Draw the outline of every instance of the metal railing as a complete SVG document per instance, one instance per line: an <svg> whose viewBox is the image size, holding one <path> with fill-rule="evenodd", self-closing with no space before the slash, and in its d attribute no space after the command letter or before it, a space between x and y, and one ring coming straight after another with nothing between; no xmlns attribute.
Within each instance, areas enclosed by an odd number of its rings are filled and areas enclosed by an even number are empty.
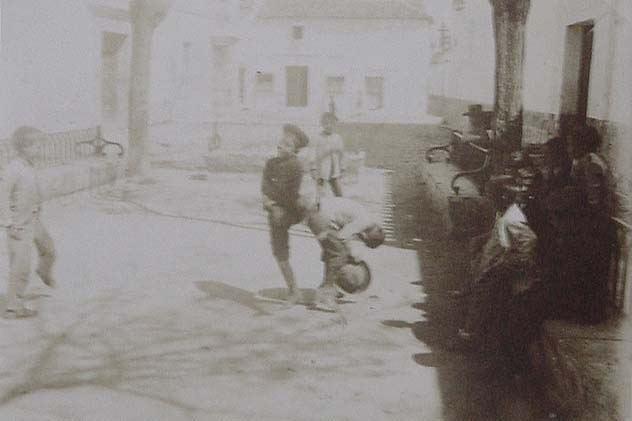
<svg viewBox="0 0 632 421"><path fill-rule="evenodd" d="M481 174L485 172L489 166L491 158L490 154L490 150L482 147L473 142L464 142L464 145L468 145L470 147L475 151L484 154L484 160L482 164L477 168L470 170L460 172L454 175L451 181L450 185L454 193L458 196L460 188L456 184L457 180L462 177ZM454 136L463 136L459 133L455 133Z"/></svg>
<svg viewBox="0 0 632 421"><path fill-rule="evenodd" d="M459 163L452 155L454 151L455 147L462 147L466 146L470 148L473 153L480 153L484 155L482 164L476 168L462 171L454 175L450 184L451 188L456 195L458 195L460 190L459 186L456 184L457 180L463 177L482 174L486 171L489 166L491 159L490 154L490 150L479 145L472 141L464 139L464 136L461 132L442 126L442 128L450 130L452 135L453 139L449 144L439 145L431 147L426 151L425 155L426 161L432 164L434 152L442 151L448 154L448 159L455 163L458 167Z"/></svg>
<svg viewBox="0 0 632 421"><path fill-rule="evenodd" d="M41 144L40 152L35 164L39 168L44 168L57 166L94 156L101 156L105 155L104 148L108 146L115 146L118 150L118 155L122 156L124 151L122 145L115 142L111 142L102 138L99 127L95 128L85 129L67 132L53 133L49 135L47 140ZM0 142L0 168L4 168L15 156L15 152L8 141Z"/></svg>

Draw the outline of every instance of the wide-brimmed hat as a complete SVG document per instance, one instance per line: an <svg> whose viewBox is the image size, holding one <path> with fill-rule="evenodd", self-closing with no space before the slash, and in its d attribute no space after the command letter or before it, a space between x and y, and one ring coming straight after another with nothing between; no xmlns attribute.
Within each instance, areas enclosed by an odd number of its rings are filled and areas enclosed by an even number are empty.
<svg viewBox="0 0 632 421"><path fill-rule="evenodd" d="M483 108L481 104L473 104L468 106L468 111L462 114L465 116L479 116L483 114Z"/></svg>

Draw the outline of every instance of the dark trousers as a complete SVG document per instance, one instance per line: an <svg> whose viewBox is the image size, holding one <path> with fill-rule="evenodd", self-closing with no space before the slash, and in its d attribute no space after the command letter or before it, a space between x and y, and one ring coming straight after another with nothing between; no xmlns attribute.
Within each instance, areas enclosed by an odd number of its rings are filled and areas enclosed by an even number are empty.
<svg viewBox="0 0 632 421"><path fill-rule="evenodd" d="M350 254L348 249L344 242L337 236L337 232L329 228L329 220L319 213L314 213L306 220L307 224L314 235L318 236L322 251L321 258L324 264L324 278L321 287L333 287L336 283L336 281L342 267L350 261Z"/></svg>

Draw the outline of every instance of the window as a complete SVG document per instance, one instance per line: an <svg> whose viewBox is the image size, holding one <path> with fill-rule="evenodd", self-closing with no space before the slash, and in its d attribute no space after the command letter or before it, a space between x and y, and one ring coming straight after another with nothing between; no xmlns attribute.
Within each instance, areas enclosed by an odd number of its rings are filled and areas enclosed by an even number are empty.
<svg viewBox="0 0 632 421"><path fill-rule="evenodd" d="M293 26L292 29L292 39L296 40L300 40L303 39L304 26Z"/></svg>
<svg viewBox="0 0 632 421"><path fill-rule="evenodd" d="M287 66L286 69L287 107L306 107L308 104L308 66Z"/></svg>
<svg viewBox="0 0 632 421"><path fill-rule="evenodd" d="M239 5L241 10L248 11L252 10L254 6L254 0L240 0Z"/></svg>
<svg viewBox="0 0 632 421"><path fill-rule="evenodd" d="M330 97L333 96L344 95L344 77L340 76L331 76L326 78L326 86L327 92Z"/></svg>
<svg viewBox="0 0 632 421"><path fill-rule="evenodd" d="M459 11L463 10L465 7L465 0L453 0L453 6L454 10Z"/></svg>
<svg viewBox="0 0 632 421"><path fill-rule="evenodd" d="M230 50L229 52L230 47L225 45L213 45L213 69L212 74L214 97L214 102L216 107L226 107L232 105L234 92L231 88L233 84L233 76L230 72L229 64Z"/></svg>
<svg viewBox="0 0 632 421"><path fill-rule="evenodd" d="M182 77L181 84L186 85L190 81L191 77L191 42L184 42L182 45Z"/></svg>
<svg viewBox="0 0 632 421"><path fill-rule="evenodd" d="M375 110L383 108L383 89L384 81L383 77L366 77L365 80L367 99L367 106L369 110Z"/></svg>
<svg viewBox="0 0 632 421"><path fill-rule="evenodd" d="M450 50L452 43L450 35L450 32L445 23L442 23L438 30L439 34L438 51L442 53Z"/></svg>
<svg viewBox="0 0 632 421"><path fill-rule="evenodd" d="M239 67L238 73L239 93L238 91L239 97L239 103L242 105L246 104L245 103L245 83L246 69L243 67Z"/></svg>
<svg viewBox="0 0 632 421"><path fill-rule="evenodd" d="M255 86L258 93L270 93L274 92L274 75L271 73L264 73L257 70L255 82Z"/></svg>

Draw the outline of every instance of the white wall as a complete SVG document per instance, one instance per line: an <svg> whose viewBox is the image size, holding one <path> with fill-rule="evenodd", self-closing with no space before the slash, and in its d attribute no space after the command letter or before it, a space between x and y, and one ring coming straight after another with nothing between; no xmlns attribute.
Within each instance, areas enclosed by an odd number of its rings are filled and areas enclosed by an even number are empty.
<svg viewBox="0 0 632 421"><path fill-rule="evenodd" d="M4 117L6 121L1 127L0 137L8 137L15 127L24 124L34 125L46 131L53 132L92 127L98 123L98 65L100 58L100 39L96 30L94 18L82 0L3 0L2 48L4 73L3 78L4 87L3 97L6 102Z"/></svg>
<svg viewBox="0 0 632 421"><path fill-rule="evenodd" d="M325 91L325 80L327 76L344 76L346 97L339 107L342 114L367 113L366 106L355 108L359 93L365 91L365 76L383 76L385 80L384 95L384 109L381 114L386 118L392 116L424 114L426 105L426 89L430 55L428 31L422 22L412 21L364 21L312 19L300 20L276 19L263 19L247 33L236 47L236 60L247 69L247 74L250 106L257 108L257 103L252 94L255 71L275 73L275 96L267 105L297 118L303 115L316 116L327 108L329 99ZM307 108L286 108L285 69L286 65L304 65L309 67L309 100ZM291 40L292 25L304 26L304 38L300 40Z"/></svg>
<svg viewBox="0 0 632 421"><path fill-rule="evenodd" d="M491 8L488 0L471 0L466 3L468 8L458 12L454 11L444 18L446 25L449 29L452 42L452 49L447 58L448 62L433 71L433 84L430 88L432 94L482 103L493 103L495 58Z"/></svg>
<svg viewBox="0 0 632 421"><path fill-rule="evenodd" d="M8 93L7 89L8 87L5 82L6 78L7 58L5 52L4 54L5 47L3 42L5 29L4 26L5 15L3 15L2 10L4 0L0 0L0 139L7 137L11 129L8 125L7 115Z"/></svg>
<svg viewBox="0 0 632 421"><path fill-rule="evenodd" d="M593 44L587 112L588 117L606 122L606 142L603 151L608 157L620 190L632 193L632 150L630 136L632 121L632 54L630 43L632 39L632 3L628 0L532 0L527 24L523 100L525 110L557 115L561 108L567 26L589 21L594 24ZM433 66L431 92L437 95L474 102L493 103L495 59L493 55L494 47L491 10L488 0L469 0L464 11L451 13L446 19L457 40L457 44L448 57L450 62Z"/></svg>
<svg viewBox="0 0 632 421"><path fill-rule="evenodd" d="M191 11L185 11L176 4L154 32L153 47L151 109L151 118L153 122L172 120L208 121L210 113L211 75L210 53L212 21L201 6L199 8L191 7ZM189 43L189 55L188 76L185 75L184 56L184 43Z"/></svg>
<svg viewBox="0 0 632 421"><path fill-rule="evenodd" d="M597 2L570 0L532 0L527 26L523 98L525 110L556 114L560 108L566 31L567 26L589 20L594 20L594 35L588 110L588 116L596 119L620 121L629 121L631 103L623 92L630 86L629 69L630 53L626 43L630 41L630 11L632 7L627 0L606 0ZM448 64L434 67L432 79L435 85L430 90L434 94L476 102L493 103L495 60L491 9L488 0L472 0L467 2L467 8L460 12L453 12L447 20L457 44L450 55Z"/></svg>

